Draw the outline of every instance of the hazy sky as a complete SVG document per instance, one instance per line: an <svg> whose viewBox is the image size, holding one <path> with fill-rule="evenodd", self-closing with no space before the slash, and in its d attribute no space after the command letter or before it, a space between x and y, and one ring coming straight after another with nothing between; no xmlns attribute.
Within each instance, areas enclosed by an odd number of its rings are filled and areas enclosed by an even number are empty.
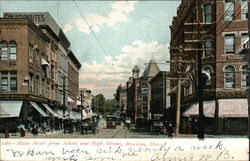
<svg viewBox="0 0 250 161"><path fill-rule="evenodd" d="M176 15L176 11L181 1L105 1L48 1L0 0L0 11L1 17L3 12L49 12L55 20L64 31L71 43L71 49L74 53L82 65L80 73L80 87L90 89L94 95L102 92L106 98L112 98L118 85L120 84L124 85L132 73L131 71L134 65L138 65L142 73L146 63L150 61L152 54L157 63L163 63L169 58L168 45L170 41L170 32L169 27L172 21L172 17ZM89 26L93 32L90 31ZM87 21L89 25L85 22Z"/></svg>

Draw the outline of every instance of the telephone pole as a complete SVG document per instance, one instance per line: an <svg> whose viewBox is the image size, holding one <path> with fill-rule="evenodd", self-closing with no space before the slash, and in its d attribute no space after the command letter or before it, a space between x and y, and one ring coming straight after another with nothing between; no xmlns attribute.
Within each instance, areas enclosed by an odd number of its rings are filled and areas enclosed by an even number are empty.
<svg viewBox="0 0 250 161"><path fill-rule="evenodd" d="M181 65L184 63L188 64L191 63L195 63L192 61L188 61L182 60L181 55L181 54L183 51L184 50L182 46L180 46L176 49L178 49L178 60L174 61L175 60L171 61L166 61L166 63L173 63L177 64L177 68L176 75L178 76L170 79L174 80L172 79L177 80L176 101L176 119L175 134L176 136L179 135L180 119L181 100L181 80L185 80L189 79L181 76L183 76L183 73L181 69Z"/></svg>

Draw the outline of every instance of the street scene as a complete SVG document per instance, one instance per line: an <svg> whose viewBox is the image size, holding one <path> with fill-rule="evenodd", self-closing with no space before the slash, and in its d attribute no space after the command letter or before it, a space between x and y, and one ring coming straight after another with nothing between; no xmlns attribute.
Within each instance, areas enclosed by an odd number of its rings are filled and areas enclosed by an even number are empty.
<svg viewBox="0 0 250 161"><path fill-rule="evenodd" d="M166 138L170 139L177 138L247 138L249 134L249 61L249 25L248 14L249 2L245 0L214 0L144 1L47 1L10 1L0 0L0 138L7 138Z"/></svg>

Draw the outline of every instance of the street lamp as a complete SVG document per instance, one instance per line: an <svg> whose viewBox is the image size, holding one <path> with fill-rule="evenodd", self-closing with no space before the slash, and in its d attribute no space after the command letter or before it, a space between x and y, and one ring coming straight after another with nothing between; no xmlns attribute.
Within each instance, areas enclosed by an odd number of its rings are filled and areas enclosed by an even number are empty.
<svg viewBox="0 0 250 161"><path fill-rule="evenodd" d="M82 112L83 108L83 104L84 98L85 89L80 88L79 90L80 98L81 105L80 106L81 120L82 122L83 117L83 113Z"/></svg>

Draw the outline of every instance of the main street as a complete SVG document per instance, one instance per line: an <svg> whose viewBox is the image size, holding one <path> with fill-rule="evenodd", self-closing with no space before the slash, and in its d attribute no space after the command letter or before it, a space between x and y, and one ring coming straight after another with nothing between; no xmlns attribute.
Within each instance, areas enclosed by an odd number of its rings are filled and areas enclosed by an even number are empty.
<svg viewBox="0 0 250 161"><path fill-rule="evenodd" d="M103 119L101 119L98 124L97 131L95 134L91 133L90 131L86 134L82 134L79 132L67 133L63 133L63 131L56 131L43 133L39 133L37 136L33 136L31 133L27 132L24 138L167 138L167 135L163 134L160 134L158 135L154 133L146 132L142 131L138 131L134 128L128 129L124 127L123 123L122 122L121 126L116 126L116 129L106 128L106 121ZM18 133L11 133L10 136L10 138L20 138L20 134ZM0 137L4 137L4 134L1 134Z"/></svg>

